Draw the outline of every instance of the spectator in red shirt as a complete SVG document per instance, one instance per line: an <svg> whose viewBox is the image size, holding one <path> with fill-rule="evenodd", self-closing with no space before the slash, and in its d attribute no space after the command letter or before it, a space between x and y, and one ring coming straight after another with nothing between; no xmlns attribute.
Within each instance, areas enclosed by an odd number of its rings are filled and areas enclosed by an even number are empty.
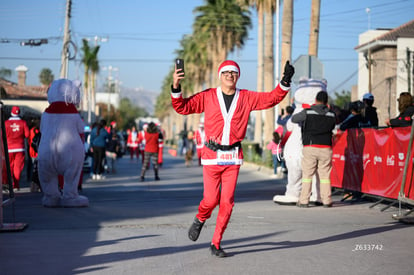
<svg viewBox="0 0 414 275"><path fill-rule="evenodd" d="M145 142L144 159L142 166L141 175L141 181L145 181L145 173L149 165L150 160L152 159L152 163L153 165L155 176L155 180L160 180L159 176L158 175L158 158L159 142L158 137L159 139L159 134L158 129L154 122L150 122L152 123L149 123L147 128L144 134L145 138Z"/></svg>
<svg viewBox="0 0 414 275"><path fill-rule="evenodd" d="M12 107L11 116L5 123L6 133L10 163L11 174L12 174L13 187L20 191L20 186L19 184L22 171L24 167L25 155L25 139L29 139L29 129L27 124L24 120L19 117L20 113L20 108L17 106Z"/></svg>

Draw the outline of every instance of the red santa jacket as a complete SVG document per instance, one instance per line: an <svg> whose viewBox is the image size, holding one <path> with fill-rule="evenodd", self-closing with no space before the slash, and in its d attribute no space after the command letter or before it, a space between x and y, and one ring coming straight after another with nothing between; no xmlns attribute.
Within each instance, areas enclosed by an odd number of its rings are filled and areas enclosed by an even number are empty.
<svg viewBox="0 0 414 275"><path fill-rule="evenodd" d="M250 114L251 111L268 109L274 106L284 99L290 88L279 85L275 89L270 92L257 92L237 89L228 112L227 111L221 89L221 87L208 89L184 99L181 92L177 93L171 93L172 103L173 107L177 113L185 115L195 113L200 113L204 112L205 118L204 117L205 136L206 140L213 140L222 145L232 145L243 140L245 136ZM217 160L218 158L217 153L204 146L202 153L202 164L207 165L213 165L218 164ZM238 161L234 164L241 165L243 161L243 155L241 148L238 153Z"/></svg>
<svg viewBox="0 0 414 275"><path fill-rule="evenodd" d="M25 150L25 145L24 141L29 138L29 129L27 123L19 117L10 117L9 119L5 121L6 137L7 138L8 150L9 153L22 152L26 151Z"/></svg>
<svg viewBox="0 0 414 275"><path fill-rule="evenodd" d="M139 140L138 133L137 131L131 131L129 135L128 134L127 145L128 147L137 148L139 144Z"/></svg>

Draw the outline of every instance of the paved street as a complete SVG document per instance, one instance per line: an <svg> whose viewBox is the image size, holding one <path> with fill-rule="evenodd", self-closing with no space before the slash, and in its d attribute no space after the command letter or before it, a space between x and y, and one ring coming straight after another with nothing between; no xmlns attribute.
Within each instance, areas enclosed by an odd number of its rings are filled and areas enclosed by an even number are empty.
<svg viewBox="0 0 414 275"><path fill-rule="evenodd" d="M145 183L139 181L140 161L130 159L126 156L118 161L118 173L108 175L105 180L95 181L85 178L82 194L90 199L90 208L45 208L41 206L41 193L29 193L28 182L16 195L16 205L4 208L4 223L26 222L29 226L21 232L4 232L0 234L0 275L55 274L233 274L411 274L414 267L414 227L394 221L391 216L399 211L395 206L382 211L385 205L381 204L371 207L374 201L365 201L358 203L340 202L341 194L335 195L333 208L312 207L305 209L294 206L281 206L273 203L272 198L275 194L284 194L286 181L272 179L268 169L259 169L252 165L244 165L241 170L232 217L223 239L222 246L228 254L228 258L216 258L210 255L208 248L213 234L217 209L206 223L197 242L189 241L187 231L196 213L202 194L202 168L197 166L186 168L182 157L172 157L165 153L165 162L160 172L161 181L153 181L153 170L147 171Z"/></svg>

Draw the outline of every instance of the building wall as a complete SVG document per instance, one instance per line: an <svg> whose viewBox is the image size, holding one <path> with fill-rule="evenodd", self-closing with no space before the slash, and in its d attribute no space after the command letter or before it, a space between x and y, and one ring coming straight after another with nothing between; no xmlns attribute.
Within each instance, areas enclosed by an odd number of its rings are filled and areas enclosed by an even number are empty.
<svg viewBox="0 0 414 275"><path fill-rule="evenodd" d="M358 95L356 100L362 98L363 94L367 93L369 89L368 74L367 62L363 52L359 52L358 55ZM386 30L370 30L361 34L360 34L358 43L360 45L364 44L385 33L389 31Z"/></svg>
<svg viewBox="0 0 414 275"><path fill-rule="evenodd" d="M397 38L397 61L398 59L397 68L397 73L396 88L397 96L403 92L411 92L412 95L414 95L413 74L414 76L414 38ZM407 48L410 53L410 60L407 60ZM406 67L409 61L411 65L411 68ZM408 87L410 83L411 87Z"/></svg>
<svg viewBox="0 0 414 275"><path fill-rule="evenodd" d="M49 104L47 100L31 100L11 99L2 99L2 101L5 105L14 106L26 106L31 108L42 113L43 113L45 109L49 106Z"/></svg>
<svg viewBox="0 0 414 275"><path fill-rule="evenodd" d="M120 98L119 93L96 93L96 103L102 103L106 104L110 103L113 106L118 109L119 107Z"/></svg>
<svg viewBox="0 0 414 275"><path fill-rule="evenodd" d="M371 93L373 94L375 99L374 106L377 107L377 111L379 120L379 126L385 126L385 121L386 119L394 116L395 112L396 90L396 84L397 52L395 47L384 47L377 51L372 52L372 59L374 63L372 66L372 89Z"/></svg>
<svg viewBox="0 0 414 275"><path fill-rule="evenodd" d="M371 52L371 58L374 63L371 67L371 72L372 90L369 92L369 73L367 65L367 61L364 55L367 50L358 53L358 64L359 68L358 77L358 90L357 94L353 91L351 98L355 100L361 99L364 93L371 92L375 98L374 105L377 109L379 120L379 126L385 126L385 119L398 116L398 104L397 99L400 93L409 91L408 84L411 81L411 93L414 94L413 87L413 66L410 75L407 68L407 48L414 54L414 38L398 38L397 41L390 41L389 46L384 46ZM387 32L386 30L367 31L359 36L359 45L362 45ZM414 60L412 55L410 62L414 65Z"/></svg>

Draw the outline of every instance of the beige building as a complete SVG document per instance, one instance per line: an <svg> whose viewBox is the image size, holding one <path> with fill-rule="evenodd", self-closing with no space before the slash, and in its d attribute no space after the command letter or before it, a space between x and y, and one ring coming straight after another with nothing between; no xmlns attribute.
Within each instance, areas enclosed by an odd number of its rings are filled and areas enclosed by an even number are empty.
<svg viewBox="0 0 414 275"><path fill-rule="evenodd" d="M364 33L359 36L359 44L355 49L358 53L358 64L359 68L358 79L358 87L356 91L352 93L352 101L362 99L363 94L369 92L373 94L375 99L374 104L377 109L379 120L379 126L385 126L385 120L390 117L392 118L398 116L397 99L401 92L409 92L413 94L414 43L414 20L413 20L394 29L384 29L370 30Z"/></svg>

